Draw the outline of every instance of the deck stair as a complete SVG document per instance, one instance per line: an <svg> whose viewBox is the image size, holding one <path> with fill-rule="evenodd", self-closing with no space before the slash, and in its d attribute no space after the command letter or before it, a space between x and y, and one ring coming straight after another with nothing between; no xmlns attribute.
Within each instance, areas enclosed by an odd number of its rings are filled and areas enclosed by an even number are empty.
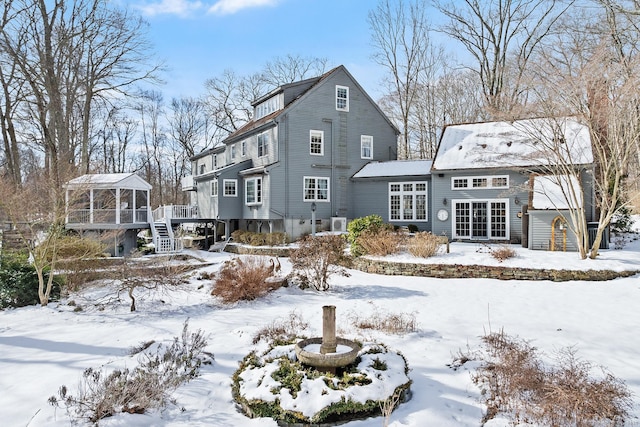
<svg viewBox="0 0 640 427"><path fill-rule="evenodd" d="M150 223L155 251L157 253L170 253L179 251L183 249L183 243L181 239L175 237L171 223L171 216L169 207L161 206L152 212L153 221Z"/></svg>

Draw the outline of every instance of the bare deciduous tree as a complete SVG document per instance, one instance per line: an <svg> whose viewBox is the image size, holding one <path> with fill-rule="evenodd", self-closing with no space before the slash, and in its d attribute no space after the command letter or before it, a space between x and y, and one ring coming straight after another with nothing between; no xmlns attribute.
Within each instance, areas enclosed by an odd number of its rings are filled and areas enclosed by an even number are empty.
<svg viewBox="0 0 640 427"><path fill-rule="evenodd" d="M168 117L169 130L172 138L178 143L178 148L184 150L186 157L191 157L203 150L209 148L208 143L205 139L206 126L207 126L205 106L201 100L193 98L173 98L170 105L170 113Z"/></svg>
<svg viewBox="0 0 640 427"><path fill-rule="evenodd" d="M472 69L479 75L488 111L495 119L498 115L511 114L516 107L525 101L525 94L522 80L532 57L545 37L549 35L558 18L569 6L557 0L466 0L462 2L438 1L436 6L450 21L441 28L443 32L459 41L472 56L476 64Z"/></svg>
<svg viewBox="0 0 640 427"><path fill-rule="evenodd" d="M278 57L271 61L267 62L260 73L265 85L274 88L284 84L291 83L311 77L322 75L327 71L328 60L325 58L317 58L303 57L299 55L292 55L290 54L284 57Z"/></svg>
<svg viewBox="0 0 640 427"><path fill-rule="evenodd" d="M434 47L430 40L425 11L425 2L421 0L411 0L406 3L402 0L395 2L388 0L382 0L368 16L368 21L372 34L372 41L375 51L372 58L387 70L386 81L390 97L386 101L388 107L392 106L401 128L402 138L400 145L400 157L411 158L410 121L419 96L419 92L423 90L438 63L439 49Z"/></svg>
<svg viewBox="0 0 640 427"><path fill-rule="evenodd" d="M164 205L164 176L165 168L164 157L167 138L162 123L161 119L164 115L164 104L162 94L157 91L145 91L135 108L139 115L142 145L141 162L143 166L144 173L146 181L157 187L157 191L153 196L156 205Z"/></svg>
<svg viewBox="0 0 640 427"><path fill-rule="evenodd" d="M154 80L159 66L152 63L149 56L150 48L144 34L145 23L138 17L116 8L106 0L60 0L53 2L42 0L16 0L5 3L2 25L0 29L0 56L4 58L3 70L10 70L28 84L28 93L24 92L25 99L29 101L29 108L24 109L24 127L44 153L45 171L57 186L61 186L66 180L80 171L87 172L90 164L93 112L98 103L107 103L117 96L131 92L131 88L138 82ZM10 64L12 68L4 68Z"/></svg>
<svg viewBox="0 0 640 427"><path fill-rule="evenodd" d="M590 247L585 247L591 259L597 256L601 240L606 229L614 217L634 200L628 189L638 176L638 169L631 166L638 159L638 141L640 137L640 90L640 59L638 21L639 15L633 8L625 9L622 3L605 0L595 0L585 8L576 7L563 23L562 31L553 38L536 61L535 75L537 79L537 99L540 111L545 111L547 115L571 113L579 117L590 129L595 165L594 177L596 194L598 229Z"/></svg>

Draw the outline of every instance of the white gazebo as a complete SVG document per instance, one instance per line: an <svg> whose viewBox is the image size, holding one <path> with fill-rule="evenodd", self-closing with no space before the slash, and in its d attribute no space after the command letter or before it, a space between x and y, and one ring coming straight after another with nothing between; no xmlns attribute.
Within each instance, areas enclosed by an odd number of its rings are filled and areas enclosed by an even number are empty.
<svg viewBox="0 0 640 427"><path fill-rule="evenodd" d="M113 256L121 256L129 253L137 247L137 235L139 230L151 228L152 217L149 201L149 192L152 186L134 173L115 173L113 174L87 174L71 180L64 185L65 190L66 214L65 225L67 229L75 230L84 235L93 235L108 244L109 250Z"/></svg>
<svg viewBox="0 0 640 427"><path fill-rule="evenodd" d="M116 173L112 174L87 174L71 180L65 184L66 218L66 227L70 229L119 229L148 227L150 210L149 199L149 192L152 186L134 173Z"/></svg>

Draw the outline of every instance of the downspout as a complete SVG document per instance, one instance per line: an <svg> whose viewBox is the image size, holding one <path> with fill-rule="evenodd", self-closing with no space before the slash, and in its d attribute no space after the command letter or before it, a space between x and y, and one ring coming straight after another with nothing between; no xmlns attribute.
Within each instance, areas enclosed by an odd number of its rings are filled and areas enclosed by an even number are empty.
<svg viewBox="0 0 640 427"><path fill-rule="evenodd" d="M278 151L278 157L282 156L284 152L284 165L285 187L285 198L284 205L285 203L283 219L284 224L283 225L286 231L286 221L289 217L290 211L289 202L289 184L288 180L289 174L289 143L288 120L288 114L283 114L281 122L284 132L284 149L282 152Z"/></svg>
<svg viewBox="0 0 640 427"><path fill-rule="evenodd" d="M330 161L331 168L330 177L330 216L334 216L334 200L335 196L334 187L335 186L334 179L334 171L335 167L334 162L334 142L333 127L333 123L332 119L324 118L323 117L322 122L329 123L330 127L330 138L331 142Z"/></svg>

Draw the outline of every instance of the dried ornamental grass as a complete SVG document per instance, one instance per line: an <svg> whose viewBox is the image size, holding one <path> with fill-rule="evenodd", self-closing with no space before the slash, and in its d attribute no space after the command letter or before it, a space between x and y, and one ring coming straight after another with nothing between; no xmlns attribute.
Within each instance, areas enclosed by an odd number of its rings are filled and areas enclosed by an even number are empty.
<svg viewBox="0 0 640 427"><path fill-rule="evenodd" d="M407 250L416 257L427 258L431 257L437 254L440 247L443 243L443 239L439 236L433 234L429 232L419 232L409 239L407 245Z"/></svg>

